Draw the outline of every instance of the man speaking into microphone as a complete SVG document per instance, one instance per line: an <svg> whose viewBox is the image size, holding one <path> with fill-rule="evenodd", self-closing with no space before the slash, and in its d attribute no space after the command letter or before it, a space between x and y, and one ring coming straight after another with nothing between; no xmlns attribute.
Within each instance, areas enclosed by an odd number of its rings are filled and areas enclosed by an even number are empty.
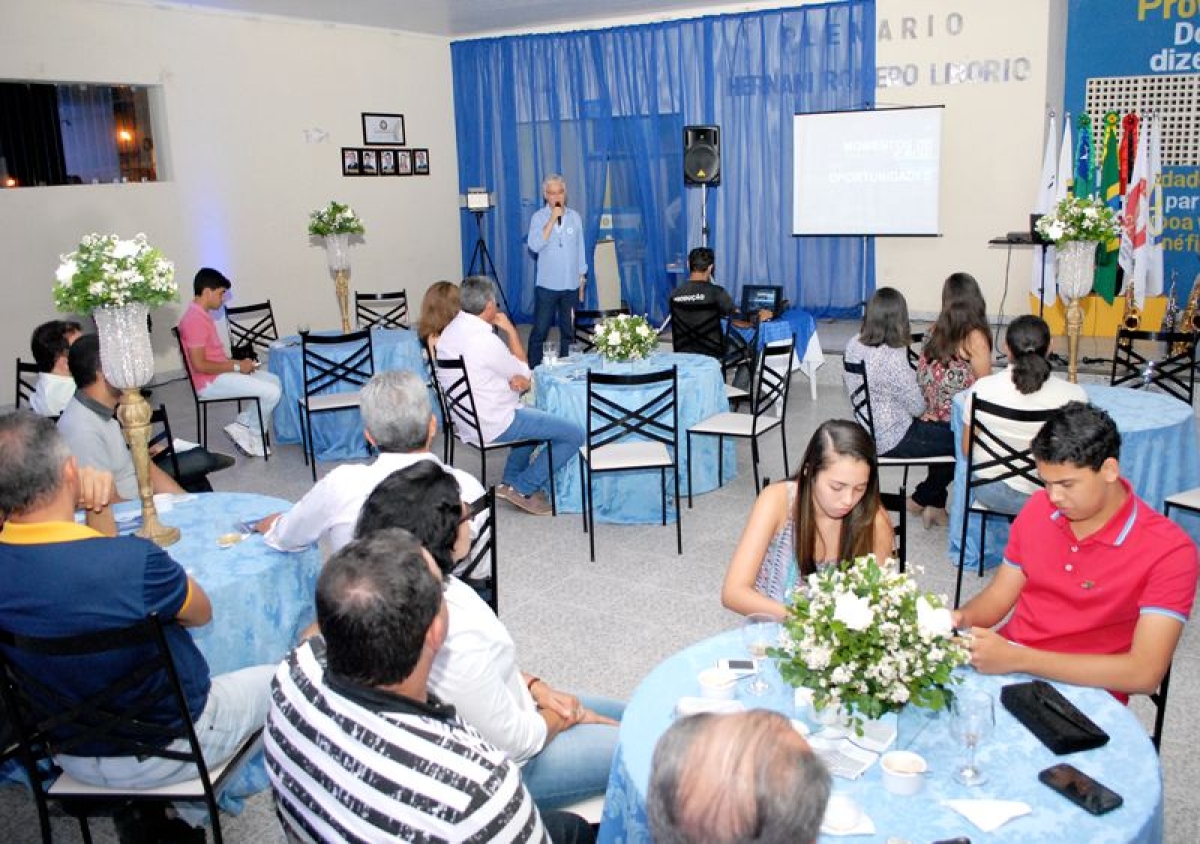
<svg viewBox="0 0 1200 844"><path fill-rule="evenodd" d="M566 207L566 185L562 175L552 174L545 177L541 186L546 205L535 213L531 219L527 240L528 247L536 257L536 273L534 325L529 338L528 356L530 368L536 367L542 360L543 346L556 315L559 332L559 357L566 357L573 332L571 311L575 303L584 301L587 267L584 245L582 220L577 212Z"/></svg>

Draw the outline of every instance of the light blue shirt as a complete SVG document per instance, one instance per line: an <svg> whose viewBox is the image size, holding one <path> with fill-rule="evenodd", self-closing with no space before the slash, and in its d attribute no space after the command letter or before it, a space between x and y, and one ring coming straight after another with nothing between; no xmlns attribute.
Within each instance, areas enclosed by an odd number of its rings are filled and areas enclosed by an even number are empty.
<svg viewBox="0 0 1200 844"><path fill-rule="evenodd" d="M548 239L543 237L542 232L552 213L550 206L546 205L536 212L531 219L527 240L528 247L537 257L536 285L551 290L561 291L577 289L588 268L585 253L581 215L571 209L565 210L561 225L552 226Z"/></svg>

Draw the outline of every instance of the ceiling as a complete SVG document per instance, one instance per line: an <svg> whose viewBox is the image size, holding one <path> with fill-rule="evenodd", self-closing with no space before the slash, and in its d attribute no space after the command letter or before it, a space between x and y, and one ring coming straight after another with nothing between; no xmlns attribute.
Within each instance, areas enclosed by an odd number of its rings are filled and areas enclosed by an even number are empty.
<svg viewBox="0 0 1200 844"><path fill-rule="evenodd" d="M654 15L685 9L694 11L717 7L764 6L760 3L736 4L726 0L339 0L181 0L158 0L153 5L208 8L250 15L269 15L408 31L448 37L462 37L489 33L541 29L573 23L580 24L629 15ZM781 0L775 5L787 5Z"/></svg>

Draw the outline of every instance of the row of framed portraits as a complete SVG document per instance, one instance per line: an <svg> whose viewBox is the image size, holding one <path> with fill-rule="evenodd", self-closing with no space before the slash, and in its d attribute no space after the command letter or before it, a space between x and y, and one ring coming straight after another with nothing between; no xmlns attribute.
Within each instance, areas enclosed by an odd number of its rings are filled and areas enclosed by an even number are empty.
<svg viewBox="0 0 1200 844"><path fill-rule="evenodd" d="M344 176L426 176L430 174L428 149L369 149L349 147L342 147L342 171Z"/></svg>

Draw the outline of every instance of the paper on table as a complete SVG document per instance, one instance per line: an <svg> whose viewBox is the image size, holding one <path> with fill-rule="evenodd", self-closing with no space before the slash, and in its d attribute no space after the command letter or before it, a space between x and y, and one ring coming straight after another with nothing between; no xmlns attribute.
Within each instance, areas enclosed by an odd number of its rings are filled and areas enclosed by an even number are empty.
<svg viewBox="0 0 1200 844"><path fill-rule="evenodd" d="M868 769L878 758L877 754L857 746L838 732L823 731L810 737L809 742L814 752L826 765L832 775L848 779L855 779Z"/></svg>
<svg viewBox="0 0 1200 844"><path fill-rule="evenodd" d="M960 799L943 801L943 803L958 812L984 832L992 832L1010 820L1031 813L1032 809L1028 804L1021 801L1009 801L989 799Z"/></svg>

